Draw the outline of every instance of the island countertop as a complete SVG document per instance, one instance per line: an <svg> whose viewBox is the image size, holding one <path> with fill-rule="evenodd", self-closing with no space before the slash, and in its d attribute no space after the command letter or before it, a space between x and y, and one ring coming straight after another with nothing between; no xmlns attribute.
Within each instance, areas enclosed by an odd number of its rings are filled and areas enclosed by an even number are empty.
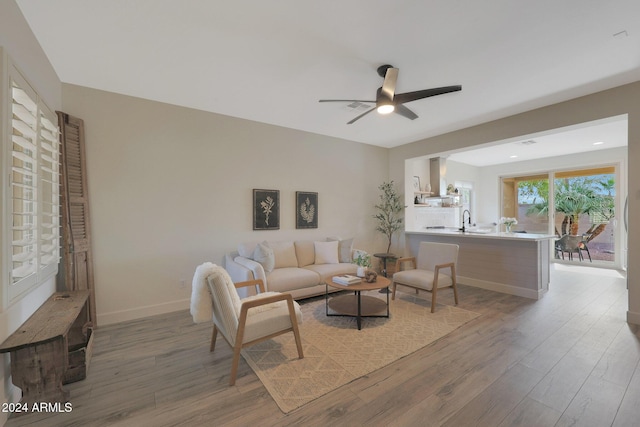
<svg viewBox="0 0 640 427"><path fill-rule="evenodd" d="M492 229L482 228L475 228L473 227L464 232L461 231L456 228L445 227L447 228L438 228L409 231L405 231L405 235L422 235L447 236L492 239L517 240L522 241L538 241L556 239L557 236L550 234L527 233L509 232L511 233L488 231Z"/></svg>
<svg viewBox="0 0 640 427"><path fill-rule="evenodd" d="M551 242L556 236L549 234L495 232L495 227L477 228L463 233L456 228L445 228L425 229L418 231L405 231L405 256L416 256L421 242L425 241L457 244L459 248L456 270L459 283L529 298L538 299L547 291L550 279L550 258L553 254Z"/></svg>

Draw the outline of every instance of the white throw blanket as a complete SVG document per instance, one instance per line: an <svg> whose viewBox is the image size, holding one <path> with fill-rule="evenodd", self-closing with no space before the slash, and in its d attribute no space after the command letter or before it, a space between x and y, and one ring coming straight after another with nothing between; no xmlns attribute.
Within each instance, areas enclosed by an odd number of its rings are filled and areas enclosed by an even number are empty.
<svg viewBox="0 0 640 427"><path fill-rule="evenodd" d="M205 262L197 267L193 278L192 287L192 292L190 306L190 312L195 323L200 323L212 321L213 317L213 311L210 291L208 287L207 278L210 274L212 274L216 265L210 262Z"/></svg>

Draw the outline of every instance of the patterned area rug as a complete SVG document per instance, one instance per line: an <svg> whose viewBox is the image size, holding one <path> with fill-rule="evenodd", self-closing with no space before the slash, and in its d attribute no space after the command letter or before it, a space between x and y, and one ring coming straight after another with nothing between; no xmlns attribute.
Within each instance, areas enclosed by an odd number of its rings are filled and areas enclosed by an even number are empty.
<svg viewBox="0 0 640 427"><path fill-rule="evenodd" d="M395 301L390 301L390 318L365 318L362 322L362 329L358 331L354 317L326 317L324 298L300 303L304 318L300 327L304 353L304 359L298 359L293 333L289 333L247 348L242 353L245 359L263 383L282 411L287 413L341 386L391 363L435 341L479 316L479 314L455 307L437 304L435 313L430 313L430 301L414 295L398 292ZM379 298L385 298L384 294L377 294Z"/></svg>

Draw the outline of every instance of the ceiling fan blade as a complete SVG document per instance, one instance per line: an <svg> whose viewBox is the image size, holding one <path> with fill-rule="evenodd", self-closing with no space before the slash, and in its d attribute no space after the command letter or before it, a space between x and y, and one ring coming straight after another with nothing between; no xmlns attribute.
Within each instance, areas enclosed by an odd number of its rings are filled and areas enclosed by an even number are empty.
<svg viewBox="0 0 640 427"><path fill-rule="evenodd" d="M385 75L383 84L381 92L390 100L393 100L394 98L395 91L398 74L398 68L388 68Z"/></svg>
<svg viewBox="0 0 640 427"><path fill-rule="evenodd" d="M319 102L353 102L370 103L374 103L377 101L367 100L362 100L344 99L323 99L318 101Z"/></svg>
<svg viewBox="0 0 640 427"><path fill-rule="evenodd" d="M376 109L376 107L373 107L360 115L356 117L347 123L348 125L352 124L356 121L368 114Z"/></svg>
<svg viewBox="0 0 640 427"><path fill-rule="evenodd" d="M397 104L396 103L394 112L398 114L411 120L414 120L419 117L411 110L405 106L401 104Z"/></svg>
<svg viewBox="0 0 640 427"><path fill-rule="evenodd" d="M417 100L429 97L434 96L440 95L452 92L461 91L462 88L459 84L454 86L449 86L429 89L399 94L396 94L394 98L394 103L400 104Z"/></svg>

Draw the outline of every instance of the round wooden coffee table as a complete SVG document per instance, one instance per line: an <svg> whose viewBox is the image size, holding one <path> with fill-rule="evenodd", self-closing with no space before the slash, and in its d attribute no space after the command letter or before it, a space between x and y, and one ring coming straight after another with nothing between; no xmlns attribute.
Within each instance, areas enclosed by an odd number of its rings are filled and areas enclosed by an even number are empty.
<svg viewBox="0 0 640 427"><path fill-rule="evenodd" d="M390 285L390 280L384 277L378 276L376 282L369 283L363 280L359 283L348 285L343 285L333 282L332 278L325 281L326 290L325 295L326 316L345 316L356 317L358 330L361 330L361 319L365 317L389 317L389 293L386 294L386 305L384 299L366 295L361 295L362 291L378 290L386 288ZM342 290L353 291L353 294L346 294L335 296L329 298L328 287ZM330 307L335 313L328 313Z"/></svg>

